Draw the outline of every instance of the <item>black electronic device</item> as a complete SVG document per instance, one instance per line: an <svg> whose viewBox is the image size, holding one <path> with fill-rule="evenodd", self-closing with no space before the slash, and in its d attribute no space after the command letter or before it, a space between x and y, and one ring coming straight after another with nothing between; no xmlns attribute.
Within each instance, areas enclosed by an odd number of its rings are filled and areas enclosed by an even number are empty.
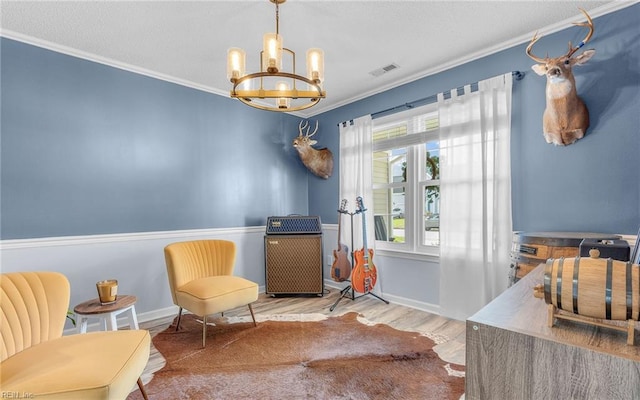
<svg viewBox="0 0 640 400"><path fill-rule="evenodd" d="M609 258L620 261L629 261L630 253L630 247L627 241L623 240L593 239L585 239L580 243L579 252L580 257L589 257L589 251L592 249L596 249L600 252L599 257L602 258Z"/></svg>

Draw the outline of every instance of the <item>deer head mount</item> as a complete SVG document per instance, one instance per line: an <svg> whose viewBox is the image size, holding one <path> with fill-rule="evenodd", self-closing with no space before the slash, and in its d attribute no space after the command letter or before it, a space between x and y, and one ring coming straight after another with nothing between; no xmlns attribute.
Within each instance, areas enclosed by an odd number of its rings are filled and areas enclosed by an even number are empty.
<svg viewBox="0 0 640 400"><path fill-rule="evenodd" d="M569 145L583 137L589 125L589 113L584 103L577 95L575 80L572 70L573 66L585 64L595 53L593 49L585 51L576 58L571 57L590 40L594 32L593 22L586 11L579 9L587 17L587 22L575 23L573 25L589 27L589 31L585 38L575 47L569 41L569 49L566 54L556 58L545 57L541 58L532 54L533 45L540 39L536 32L526 49L526 54L535 61L539 63L531 67L538 75L546 76L546 108L543 115L543 133L547 143L552 143L556 145Z"/></svg>
<svg viewBox="0 0 640 400"><path fill-rule="evenodd" d="M314 174L324 179L328 179L332 175L333 167L333 155L327 148L317 149L311 147L318 142L310 138L317 133L318 127L318 123L316 120L316 125L314 130L310 135L309 131L310 129L309 122L302 120L299 125L299 135L293 141L293 146L297 151L304 165Z"/></svg>

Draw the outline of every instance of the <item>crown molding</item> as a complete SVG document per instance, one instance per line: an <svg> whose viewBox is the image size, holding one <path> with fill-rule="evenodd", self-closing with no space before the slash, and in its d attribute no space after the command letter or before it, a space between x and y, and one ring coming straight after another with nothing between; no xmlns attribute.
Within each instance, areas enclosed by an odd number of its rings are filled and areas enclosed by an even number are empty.
<svg viewBox="0 0 640 400"><path fill-rule="evenodd" d="M86 52L9 30L0 28L0 36L49 50L94 62L168 82L229 98L229 92L155 71ZM286 113L305 118L312 117L388 90L447 70L521 44L530 41L534 31L470 54L432 68L389 83L385 85L323 108L321 103L305 112L298 112ZM637 4L640 0L626 1L613 1L613 2L590 11L591 18L596 18ZM575 16L538 30L540 34L547 35L565 29L574 22L576 18L580 18L581 14Z"/></svg>
<svg viewBox="0 0 640 400"><path fill-rule="evenodd" d="M48 41L20 33L5 29L0 29L0 36L45 49L70 56L101 64L137 74L168 82L210 93L228 97L230 92L182 79L152 70L136 66L98 55Z"/></svg>
<svg viewBox="0 0 640 400"><path fill-rule="evenodd" d="M394 81L370 91L362 93L358 95L333 104L329 107L318 107L313 109L313 113L309 115L309 117L333 110L352 103L403 85L456 67L485 57L516 46L529 42L533 36L535 32L533 31L509 40L464 56L454 60L403 78ZM589 15L593 18L595 18L629 7L640 2L640 0L628 1L614 1L608 4L589 11ZM577 17L579 20L583 14L578 14L574 17L568 18L557 23L537 30L540 36L547 35L561 31L573 25Z"/></svg>
<svg viewBox="0 0 640 400"><path fill-rule="evenodd" d="M109 58L86 52L70 47L62 45L9 30L0 28L0 36L34 46L81 59L97 63L129 72L172 83L182 86L228 98L230 98L228 90L222 90L212 87L158 72L153 70L143 68ZM303 117L303 118L309 115L303 112L288 112L287 114Z"/></svg>

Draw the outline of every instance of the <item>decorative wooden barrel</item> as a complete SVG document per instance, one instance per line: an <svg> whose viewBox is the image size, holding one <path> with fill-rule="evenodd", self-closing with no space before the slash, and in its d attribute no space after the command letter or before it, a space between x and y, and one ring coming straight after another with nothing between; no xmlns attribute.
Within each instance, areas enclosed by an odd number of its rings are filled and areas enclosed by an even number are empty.
<svg viewBox="0 0 640 400"><path fill-rule="evenodd" d="M578 232L517 232L513 235L511 255L511 260L510 283L513 284L530 272L541 263L545 263L549 258L572 257L577 257L579 254L579 246L583 239L612 240L620 239L620 236L616 235L598 233Z"/></svg>
<svg viewBox="0 0 640 400"><path fill-rule="evenodd" d="M640 267L629 262L598 258L597 250L594 257L582 257L551 259L547 261L544 274L544 299L547 304L552 304L559 309L582 316L610 320L631 320L638 321L640 313Z"/></svg>

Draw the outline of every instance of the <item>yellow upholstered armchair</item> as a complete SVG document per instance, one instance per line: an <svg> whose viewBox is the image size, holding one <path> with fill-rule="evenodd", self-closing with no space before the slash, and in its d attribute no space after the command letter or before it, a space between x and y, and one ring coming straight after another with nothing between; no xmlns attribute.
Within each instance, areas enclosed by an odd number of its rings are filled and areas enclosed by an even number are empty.
<svg viewBox="0 0 640 400"><path fill-rule="evenodd" d="M147 398L140 376L148 361L150 349L150 336L147 330L124 330L62 336L70 298L70 286L66 276L56 272L18 272L0 274L1 336L0 385L3 397L49 399L125 399L137 382L144 398Z"/></svg>
<svg viewBox="0 0 640 400"><path fill-rule="evenodd" d="M223 240L198 240L169 244L164 250L169 283L174 303L180 307L176 327L178 331L183 308L203 318L202 346L205 347L206 339L206 321L207 315L224 312L241 306L248 305L255 327L256 323L251 303L258 299L258 285L246 279L232 275L235 264L236 252L236 247L234 242Z"/></svg>

